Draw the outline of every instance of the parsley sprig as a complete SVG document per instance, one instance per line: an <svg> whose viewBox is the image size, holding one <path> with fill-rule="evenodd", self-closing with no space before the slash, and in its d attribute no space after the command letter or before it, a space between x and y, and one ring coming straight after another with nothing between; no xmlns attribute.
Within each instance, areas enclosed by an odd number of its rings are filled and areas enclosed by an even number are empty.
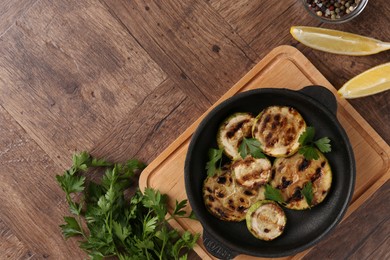
<svg viewBox="0 0 390 260"><path fill-rule="evenodd" d="M331 147L330 140L328 137L324 137L314 141L315 132L315 128L313 127L307 127L305 132L302 133L298 140L301 146L299 149L299 153L304 155L304 157L308 160L317 160L319 157L318 153L315 147L317 147L322 153L326 153L331 151Z"/></svg>
<svg viewBox="0 0 390 260"><path fill-rule="evenodd" d="M63 235L67 238L76 236L81 237L80 247L88 253L91 259L100 259L115 256L121 259L186 259L187 251L193 247L199 237L199 233L194 235L187 231L180 235L178 230L170 228L168 222L172 218L183 217L194 218L192 212L188 215L184 209L187 204L187 200L176 202L171 218L166 218L168 207L167 203L168 197L158 191L151 188L146 188L143 195L138 189L129 200L125 194L134 180L136 172L144 169L145 165L137 160L129 160L125 164L111 163L101 159L92 158L88 153L83 152L73 156L73 165L61 175L56 176L57 181L65 193L72 215L64 217L65 224L61 225ZM91 168L105 169L105 173L99 183L91 181L87 182L85 176Z"/></svg>
<svg viewBox="0 0 390 260"><path fill-rule="evenodd" d="M255 158L266 158L262 151L260 142L257 139L253 138L246 138L244 137L242 141L238 151L239 151L240 155L242 158L246 158L248 154L254 157Z"/></svg>

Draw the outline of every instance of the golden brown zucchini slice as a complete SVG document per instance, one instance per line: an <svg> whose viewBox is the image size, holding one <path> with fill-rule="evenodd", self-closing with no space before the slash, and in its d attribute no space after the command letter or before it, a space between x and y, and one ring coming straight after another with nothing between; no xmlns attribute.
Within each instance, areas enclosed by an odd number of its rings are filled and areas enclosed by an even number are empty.
<svg viewBox="0 0 390 260"><path fill-rule="evenodd" d="M276 202L268 200L263 200L257 202L251 206L246 215L246 221L248 230L257 238L263 240L269 241L274 239L281 235L285 228L287 220L286 216L283 210Z"/></svg>
<svg viewBox="0 0 390 260"><path fill-rule="evenodd" d="M301 191L308 182L312 182L312 192L313 198L310 207L317 205L323 201L331 188L332 178L332 173L331 168L326 158L321 152L317 150L319 156L319 160L306 160L304 156L298 153L288 158L277 158L274 162L272 169L272 178L271 185L275 188L279 189L281 192L287 208L299 210L305 209L309 207L304 196Z"/></svg>
<svg viewBox="0 0 390 260"><path fill-rule="evenodd" d="M235 161L232 165L232 173L238 184L246 187L251 188L266 184L270 179L271 173L271 169L272 165L268 158L259 158L259 159L248 156L244 159L240 159Z"/></svg>
<svg viewBox="0 0 390 260"><path fill-rule="evenodd" d="M219 148L224 150L224 152L229 158L234 159L241 158L241 157L238 151L240 145L244 137L250 137L252 133L252 129L254 118L251 114L247 113L235 113L226 119L220 126L217 135L217 141Z"/></svg>
<svg viewBox="0 0 390 260"><path fill-rule="evenodd" d="M263 153L273 157L288 157L298 151L299 145L298 140L300 136L306 129L306 123L298 111L294 108L283 106L270 106L263 110L256 118L253 126L252 133L253 137L257 139L261 144Z"/></svg>
<svg viewBox="0 0 390 260"><path fill-rule="evenodd" d="M221 220L230 221L244 221L247 210L254 202L264 198L264 187L258 187L255 189L249 189L237 184L234 178L232 177L230 169L225 169L212 176L207 177L203 186L203 197L205 205L209 212Z"/></svg>

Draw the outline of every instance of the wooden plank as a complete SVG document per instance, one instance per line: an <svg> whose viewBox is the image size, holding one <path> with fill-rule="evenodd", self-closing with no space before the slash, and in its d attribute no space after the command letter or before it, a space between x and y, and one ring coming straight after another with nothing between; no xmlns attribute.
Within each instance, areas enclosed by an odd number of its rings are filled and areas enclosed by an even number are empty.
<svg viewBox="0 0 390 260"><path fill-rule="evenodd" d="M253 65L258 56L212 8L206 2L189 0L179 1L144 1L104 0L112 11L123 23L134 37L138 39L140 43L151 56L177 84L186 95L200 103L200 108L205 109L216 100L241 76Z"/></svg>
<svg viewBox="0 0 390 260"><path fill-rule="evenodd" d="M39 1L14 27L10 29L5 37L0 38L0 65L0 102L4 107L57 163L64 165L71 154L76 150L92 148L95 143L109 128L110 124L122 118L156 87L165 80L166 75L160 68L107 10L105 6L96 1L57 0L55 1Z"/></svg>
<svg viewBox="0 0 390 260"><path fill-rule="evenodd" d="M0 168L0 181L1 185L0 194L0 218L3 222L0 233L5 232L5 239L8 244L15 244L17 250L10 250L16 254L26 254L27 257L45 258L49 256L55 259L61 259L65 256L77 259L81 253L75 240L68 240L65 245L59 226L63 221L62 216L69 215L64 195L56 183L54 176L62 171L54 163L0 105L0 145L1 149L0 158L2 164ZM1 251L0 258L4 259L5 254L11 253L6 251ZM19 237L9 236L10 230Z"/></svg>
<svg viewBox="0 0 390 260"><path fill-rule="evenodd" d="M176 84L171 79L164 82L149 95L145 99L142 103L133 110L129 112L128 116L113 125L109 132L101 138L102 142L98 143L92 150L92 154L114 161L124 161L133 158L137 158L145 162L149 162L159 154L173 141L174 137L180 135L190 124L188 117L200 116L202 112L191 99L184 95Z"/></svg>
<svg viewBox="0 0 390 260"><path fill-rule="evenodd" d="M0 257L7 259L25 259L33 255L33 254L13 233L0 218Z"/></svg>
<svg viewBox="0 0 390 260"><path fill-rule="evenodd" d="M305 25L316 26L321 23L316 20L311 18L304 8L301 2L293 0L276 1L270 0L256 1L246 0L237 2L225 0L210 0L210 4L237 32L251 47L254 50L260 55L259 58L263 57L274 48L282 44L295 43L289 32L291 26L304 23Z"/></svg>
<svg viewBox="0 0 390 260"><path fill-rule="evenodd" d="M16 1L10 0L2 0L0 3L0 38L14 25L16 20L24 14L37 0L20 0Z"/></svg>

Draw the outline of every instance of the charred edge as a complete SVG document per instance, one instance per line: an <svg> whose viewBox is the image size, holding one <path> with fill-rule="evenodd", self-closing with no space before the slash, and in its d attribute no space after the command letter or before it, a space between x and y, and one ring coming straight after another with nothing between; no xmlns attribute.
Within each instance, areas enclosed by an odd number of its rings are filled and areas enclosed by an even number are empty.
<svg viewBox="0 0 390 260"><path fill-rule="evenodd" d="M310 166L311 162L310 160L303 159L302 161L298 166L298 171L303 171L305 170Z"/></svg>
<svg viewBox="0 0 390 260"><path fill-rule="evenodd" d="M246 209L244 206L240 205L239 207L238 205L237 211L241 213L245 211Z"/></svg>
<svg viewBox="0 0 390 260"><path fill-rule="evenodd" d="M322 173L322 171L320 167L318 167L315 172L315 174L311 177L311 181L312 183L321 177Z"/></svg>
<svg viewBox="0 0 390 260"><path fill-rule="evenodd" d="M248 196L253 196L253 195L252 191L248 190L246 190L245 189L244 194Z"/></svg>
<svg viewBox="0 0 390 260"><path fill-rule="evenodd" d="M301 189L298 187L297 186L293 194L287 201L287 203L289 203L293 201L298 201L302 199L303 197L302 192L301 194Z"/></svg>
<svg viewBox="0 0 390 260"><path fill-rule="evenodd" d="M211 195L209 195L208 198L211 202L214 202L215 200L215 198Z"/></svg>
<svg viewBox="0 0 390 260"><path fill-rule="evenodd" d="M290 107L289 107L288 111L289 109L289 113L291 113L293 115L297 114L297 112L294 108Z"/></svg>
<svg viewBox="0 0 390 260"><path fill-rule="evenodd" d="M221 209L219 208L214 209L216 210L216 211L220 216L221 217L226 219L228 217L226 213Z"/></svg>
<svg viewBox="0 0 390 260"><path fill-rule="evenodd" d="M263 132L266 127L268 123L271 119L271 116L268 114L267 114L264 119L263 123L261 127L261 132Z"/></svg>
<svg viewBox="0 0 390 260"><path fill-rule="evenodd" d="M266 145L268 147L270 147L274 145L277 141L277 139L273 139L273 135L270 131L270 133L268 133L265 139Z"/></svg>
<svg viewBox="0 0 390 260"><path fill-rule="evenodd" d="M228 201L229 207L230 208L233 210L237 209L235 208L233 200L230 200Z"/></svg>
<svg viewBox="0 0 390 260"><path fill-rule="evenodd" d="M259 171L255 171L250 173L243 175L245 176L242 176L243 181L247 181L253 179L257 179L261 176L261 172Z"/></svg>
<svg viewBox="0 0 390 260"><path fill-rule="evenodd" d="M273 168L271 171L271 179L273 180L275 176L276 172L275 168L274 170Z"/></svg>
<svg viewBox="0 0 390 260"><path fill-rule="evenodd" d="M225 194L221 192L219 192L215 195L219 198L224 198L225 196Z"/></svg>
<svg viewBox="0 0 390 260"><path fill-rule="evenodd" d="M220 184L225 184L226 182L226 177L224 176L219 176L217 179L217 183Z"/></svg>
<svg viewBox="0 0 390 260"><path fill-rule="evenodd" d="M288 186L292 184L292 181L291 180L287 180L286 177L283 176L282 179L282 189L284 189L288 187Z"/></svg>
<svg viewBox="0 0 390 260"><path fill-rule="evenodd" d="M232 138L238 130L242 128L242 127L245 123L249 122L249 119L245 119L247 120L244 120L233 126L233 128L229 130L226 134L227 139L228 138Z"/></svg>

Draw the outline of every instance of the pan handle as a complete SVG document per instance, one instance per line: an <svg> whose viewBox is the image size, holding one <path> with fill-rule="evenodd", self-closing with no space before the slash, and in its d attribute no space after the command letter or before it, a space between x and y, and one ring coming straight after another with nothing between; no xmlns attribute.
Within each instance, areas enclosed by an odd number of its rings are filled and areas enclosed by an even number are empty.
<svg viewBox="0 0 390 260"><path fill-rule="evenodd" d="M238 254L227 247L223 245L213 237L210 233L205 230L203 230L203 243L207 250L209 252L214 256L218 258L219 259L227 260L232 259L238 255Z"/></svg>
<svg viewBox="0 0 390 260"><path fill-rule="evenodd" d="M312 85L303 88L298 91L300 92L315 99L315 100L319 102L326 107L335 115L337 114L337 101L333 93L328 89L322 86L316 85Z"/></svg>

